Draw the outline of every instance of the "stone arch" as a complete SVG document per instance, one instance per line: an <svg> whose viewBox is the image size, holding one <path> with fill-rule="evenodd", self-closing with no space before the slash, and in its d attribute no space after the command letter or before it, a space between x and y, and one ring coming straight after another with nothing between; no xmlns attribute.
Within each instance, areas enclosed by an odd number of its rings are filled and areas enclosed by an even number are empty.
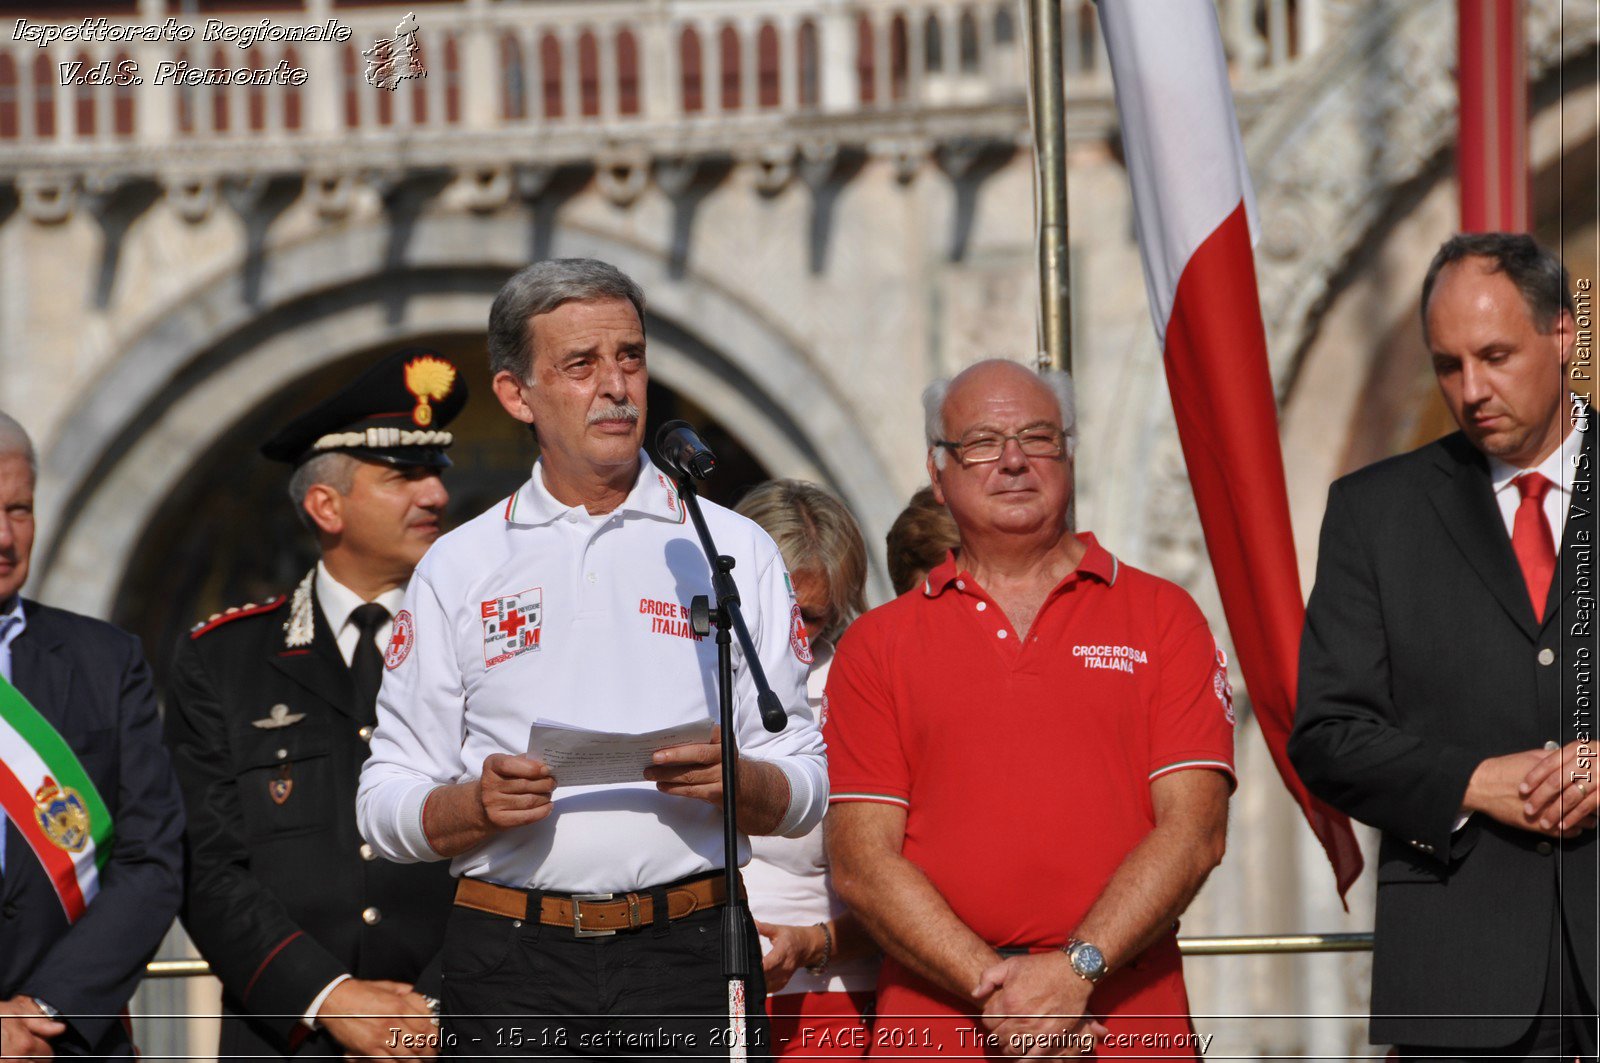
<svg viewBox="0 0 1600 1063"><path fill-rule="evenodd" d="M402 250L381 219L340 227L271 251L254 298L247 299L243 264L177 300L115 344L120 350L41 454L41 476L50 486L42 513L38 594L54 603L94 615L110 615L122 576L143 532L201 452L264 399L318 369L376 345L397 345L424 333L482 331L493 295L508 274L528 261L528 227L455 213L420 217ZM869 541L880 540L902 501L887 466L806 348L742 297L689 272L674 275L659 254L596 232L564 226L552 235L550 256L589 255L611 261L637 279L649 295L653 379L717 412L718 417L774 475L806 477L831 487L857 512ZM875 558L872 588L881 595L888 584Z"/></svg>

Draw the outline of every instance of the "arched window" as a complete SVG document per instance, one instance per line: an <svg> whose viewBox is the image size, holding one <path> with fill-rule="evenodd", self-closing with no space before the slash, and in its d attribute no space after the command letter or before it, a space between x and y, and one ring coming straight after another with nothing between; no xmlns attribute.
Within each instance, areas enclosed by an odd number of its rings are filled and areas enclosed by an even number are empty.
<svg viewBox="0 0 1600 1063"><path fill-rule="evenodd" d="M593 32L585 30L578 39L578 64L580 95L580 113L588 117L598 116L600 112L600 85L598 44Z"/></svg>
<svg viewBox="0 0 1600 1063"><path fill-rule="evenodd" d="M74 97L74 133L80 137L92 137L95 132L97 115L95 97L96 90L93 86L80 85L73 87ZM85 72L94 66L93 61L86 52L79 52L75 58Z"/></svg>
<svg viewBox="0 0 1600 1063"><path fill-rule="evenodd" d="M133 85L118 83L113 88L113 133L118 137L130 137L134 133L136 121L136 109ZM124 69L122 64L131 61L131 57L126 51L119 51L113 61L113 72Z"/></svg>
<svg viewBox="0 0 1600 1063"><path fill-rule="evenodd" d="M563 117L564 105L562 85L562 57L560 43L553 34L546 34L542 39L540 47L540 63L544 117L548 119Z"/></svg>
<svg viewBox="0 0 1600 1063"><path fill-rule="evenodd" d="M860 104L872 105L876 99L876 77L874 35L872 23L864 13L857 19L857 49L856 64L858 76L858 92Z"/></svg>
<svg viewBox="0 0 1600 1063"><path fill-rule="evenodd" d="M817 28L811 20L805 20L799 27L797 42L797 58L799 78L799 105L804 108L816 108L820 102L820 75L818 57Z"/></svg>
<svg viewBox="0 0 1600 1063"><path fill-rule="evenodd" d="M20 134L18 107L17 72L14 61L9 54L0 53L0 139L16 139Z"/></svg>
<svg viewBox="0 0 1600 1063"><path fill-rule="evenodd" d="M34 105L34 127L36 136L42 138L53 137L56 131L55 114L55 71L48 57L42 54L36 57L33 65Z"/></svg>
<svg viewBox="0 0 1600 1063"><path fill-rule="evenodd" d="M229 87L219 85L211 88L212 131L218 133L227 133L230 129ZM211 57L211 66L225 68L235 65L230 63L228 54L221 46L213 50Z"/></svg>
<svg viewBox="0 0 1600 1063"><path fill-rule="evenodd" d="M376 121L379 126L387 127L393 125L394 113L394 106L397 89L389 88L369 88L368 91L374 92L376 100ZM362 79L365 80L365 72Z"/></svg>
<svg viewBox="0 0 1600 1063"><path fill-rule="evenodd" d="M177 132L181 135L190 135L194 133L196 125L195 92L193 87L179 84L176 88L176 116ZM175 61L181 66L189 62L189 55L186 49L180 49L175 57Z"/></svg>
<svg viewBox="0 0 1600 1063"><path fill-rule="evenodd" d="M297 86L288 85L279 89L283 94L283 117L285 130L297 130L302 128L303 122L301 89ZM292 47L284 49L283 60L291 68L299 68L300 62L297 52Z"/></svg>
<svg viewBox="0 0 1600 1063"><path fill-rule="evenodd" d="M906 96L909 62L909 46L907 25L904 17L898 14L891 20L889 57L890 67L890 95L893 100L903 100Z"/></svg>
<svg viewBox="0 0 1600 1063"><path fill-rule="evenodd" d="M993 22L993 31L994 43L1001 47L1008 47L1015 43L1016 35L1016 28L1010 0L1006 0L995 10Z"/></svg>
<svg viewBox="0 0 1600 1063"><path fill-rule="evenodd" d="M726 111L738 110L741 105L741 92L742 78L740 41L736 30L730 24L720 31L719 44L721 75L720 107Z"/></svg>
<svg viewBox="0 0 1600 1063"><path fill-rule="evenodd" d="M455 34L450 34L445 37L444 49L445 81L445 122L450 125L461 122L462 94L459 46Z"/></svg>
<svg viewBox="0 0 1600 1063"><path fill-rule="evenodd" d="M519 121L526 118L526 77L521 48L515 36L506 32L500 38L501 96L501 118L510 121Z"/></svg>
<svg viewBox="0 0 1600 1063"><path fill-rule="evenodd" d="M936 14L929 14L925 21L923 31L924 59L924 71L931 73L941 72L943 68L943 38L942 27Z"/></svg>
<svg viewBox="0 0 1600 1063"><path fill-rule="evenodd" d="M698 34L692 26L686 26L681 33L679 42L681 79L680 92L680 105L683 113L700 113L704 106L703 60L701 42Z"/></svg>
<svg viewBox="0 0 1600 1063"><path fill-rule="evenodd" d="M344 122L347 129L359 128L360 123L359 94L362 88L362 70L361 61L354 46L347 44L343 51L343 98Z"/></svg>
<svg viewBox="0 0 1600 1063"><path fill-rule="evenodd" d="M621 29L615 40L617 70L618 110L621 115L634 116L640 114L640 75L638 46L634 34L629 29Z"/></svg>
<svg viewBox="0 0 1600 1063"><path fill-rule="evenodd" d="M959 59L959 69L964 74L974 74L980 71L979 44L977 22L972 9L963 9L960 17L958 29Z"/></svg>
<svg viewBox="0 0 1600 1063"><path fill-rule="evenodd" d="M781 99L780 51L777 30L771 23L763 23L758 31L757 44L757 101L760 108L771 108L779 106Z"/></svg>
<svg viewBox="0 0 1600 1063"><path fill-rule="evenodd" d="M246 90L246 124L249 130L256 132L264 131L266 127L266 99L264 87L252 84ZM253 70L262 70L265 62L260 46L248 50L247 66Z"/></svg>

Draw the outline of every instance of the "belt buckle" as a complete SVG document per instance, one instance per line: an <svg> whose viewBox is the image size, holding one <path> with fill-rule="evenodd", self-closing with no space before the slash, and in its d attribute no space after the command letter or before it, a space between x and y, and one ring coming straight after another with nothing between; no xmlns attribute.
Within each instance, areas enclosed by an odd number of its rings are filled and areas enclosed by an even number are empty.
<svg viewBox="0 0 1600 1063"><path fill-rule="evenodd" d="M572 904L573 911L572 930L576 938L589 938L615 935L618 931L606 929L594 930L582 928L582 917L581 902L587 902L610 901L615 899L615 893L590 893L588 894L572 894L569 898Z"/></svg>

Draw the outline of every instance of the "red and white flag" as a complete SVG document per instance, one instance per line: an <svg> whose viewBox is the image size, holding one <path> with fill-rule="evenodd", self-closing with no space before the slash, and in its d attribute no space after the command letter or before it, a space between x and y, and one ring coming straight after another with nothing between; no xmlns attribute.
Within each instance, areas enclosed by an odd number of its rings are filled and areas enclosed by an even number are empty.
<svg viewBox="0 0 1600 1063"><path fill-rule="evenodd" d="M1251 704L1278 770L1331 859L1341 896L1358 877L1363 860L1347 818L1310 795L1287 758L1286 745L1293 720L1299 643L1304 616L1288 507L1274 396L1253 263L1255 206L1213 0L1101 0L1099 7L1114 80L1151 312L1163 351L1175 418L1211 561Z"/></svg>

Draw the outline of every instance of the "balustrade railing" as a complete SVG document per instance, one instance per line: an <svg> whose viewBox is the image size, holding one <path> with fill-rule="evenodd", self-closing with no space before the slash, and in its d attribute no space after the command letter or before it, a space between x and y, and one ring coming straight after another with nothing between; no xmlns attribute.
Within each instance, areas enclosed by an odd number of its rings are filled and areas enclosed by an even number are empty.
<svg viewBox="0 0 1600 1063"><path fill-rule="evenodd" d="M52 20L9 17L0 22L0 141L55 159L131 146L284 144L501 131L624 138L641 129L676 129L691 139L696 128L782 124L800 116L867 115L1021 104L1026 83L1025 0L870 0L824 5L798 0L618 0L588 3L511 0L427 4L416 9L415 54L403 55L390 43L411 7L330 8L325 0L308 0L305 9L177 18L157 0L140 8L164 12L159 19L69 18L63 3ZM1225 41L1241 90L1269 85L1321 42L1319 0L1216 0ZM1068 101L1108 98L1110 86L1093 0L1070 0L1063 6ZM415 60L426 73L381 89L369 85L369 66L398 59ZM297 39L310 28L324 39Z"/></svg>

